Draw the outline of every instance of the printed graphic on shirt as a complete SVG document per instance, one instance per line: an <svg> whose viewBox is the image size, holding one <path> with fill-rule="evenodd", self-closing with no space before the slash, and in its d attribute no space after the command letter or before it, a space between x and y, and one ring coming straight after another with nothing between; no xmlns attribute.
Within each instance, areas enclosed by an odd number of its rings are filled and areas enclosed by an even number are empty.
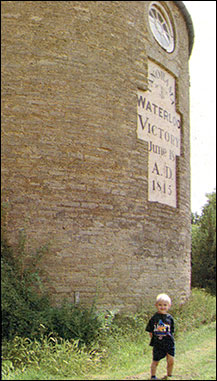
<svg viewBox="0 0 217 381"><path fill-rule="evenodd" d="M154 334L158 336L159 339L161 339L169 333L170 333L170 325L168 324L163 323L162 319L161 321L160 319L159 322L154 325Z"/></svg>

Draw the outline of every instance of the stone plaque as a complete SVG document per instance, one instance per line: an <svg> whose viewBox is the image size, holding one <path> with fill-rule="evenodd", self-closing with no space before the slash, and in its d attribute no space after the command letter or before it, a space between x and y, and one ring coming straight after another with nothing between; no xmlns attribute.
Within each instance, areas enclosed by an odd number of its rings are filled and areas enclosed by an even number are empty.
<svg viewBox="0 0 217 381"><path fill-rule="evenodd" d="M171 206L176 208L177 204L176 195L176 156L180 156L181 132L181 116L176 111L175 88L175 78L160 66L149 59L148 64L148 91L138 90L138 97L137 138L148 142L149 157L148 182L148 200L152 202L157 202Z"/></svg>

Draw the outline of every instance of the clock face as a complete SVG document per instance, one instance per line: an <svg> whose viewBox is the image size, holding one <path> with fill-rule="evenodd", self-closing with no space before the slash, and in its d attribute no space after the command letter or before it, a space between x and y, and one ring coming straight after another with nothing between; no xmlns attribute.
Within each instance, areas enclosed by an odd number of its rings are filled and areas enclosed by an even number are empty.
<svg viewBox="0 0 217 381"><path fill-rule="evenodd" d="M174 33L171 21L165 9L160 3L161 2L152 2L149 9L149 22L151 30L155 38L161 47L167 51L169 53L170 53L174 50L175 44L174 37Z"/></svg>

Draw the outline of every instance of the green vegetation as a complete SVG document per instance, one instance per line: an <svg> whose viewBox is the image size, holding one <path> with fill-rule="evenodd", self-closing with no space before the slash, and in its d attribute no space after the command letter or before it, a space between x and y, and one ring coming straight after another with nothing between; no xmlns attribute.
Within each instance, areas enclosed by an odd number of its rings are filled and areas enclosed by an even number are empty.
<svg viewBox="0 0 217 381"><path fill-rule="evenodd" d="M43 272L40 266L40 260L47 251L49 247L42 247L30 255L26 250L25 232L21 229L19 240L16 249L12 249L6 240L5 225L3 220L1 241L2 287L2 379L7 380L67 380L129 379L137 374L137 379L148 379L151 359L151 348L149 344L149 335L144 331L148 320L155 310L145 306L134 315L116 314L112 311L97 311L94 304L89 308L64 301L61 306L57 307L51 305L48 292L44 287L42 279ZM175 335L177 346L177 351L175 373L175 379L210 380L215 379L215 351L214 338L216 314L215 281L215 249L216 245L215 232L216 228L215 215L216 194L210 194L201 216L192 215L192 283L194 287L190 298L184 305L172 307L171 312L175 319L176 325ZM166 365L163 360L158 369L159 377L165 375Z"/></svg>
<svg viewBox="0 0 217 381"><path fill-rule="evenodd" d="M21 230L16 251L12 249L3 235L1 242L1 264L2 304L2 336L4 340L13 340L13 338L18 336L30 339L41 339L41 335L51 335L51 331L54 338L78 340L79 345L92 343L99 329L103 323L99 318L93 305L90 309L68 303L65 300L60 307L55 307L51 305L49 295L43 284L41 276L40 260L49 248L41 247L34 253L30 255L25 248L26 241L24 232Z"/></svg>
<svg viewBox="0 0 217 381"><path fill-rule="evenodd" d="M212 194L207 194L208 202L203 208L201 217L194 213L192 216L192 286L206 288L210 293L216 294L216 192L210 193Z"/></svg>
<svg viewBox="0 0 217 381"><path fill-rule="evenodd" d="M94 339L89 345L81 344L79 340L58 339L51 332L48 336L43 333L44 327L41 327L41 336L38 340L15 336L13 340L3 342L3 379L55 380L66 379L78 379L82 380L93 379L123 379L131 375L142 373L148 380L151 357L151 348L149 344L149 336L145 331L147 321L153 311L148 312L144 310L130 316L124 315L115 315L108 312L95 315L99 325L95 327L95 334ZM216 298L203 290L194 289L190 298L186 304L179 307L175 306L171 311L176 321L177 362L176 369L177 379L212 379L215 372L215 346L213 342L215 336ZM159 368L159 374L165 374L166 365L163 361ZM205 373L205 369L210 378L201 378L201 371ZM186 378L187 371L191 372L191 378ZM198 368L193 365L204 364ZM193 357L189 363L189 356Z"/></svg>
<svg viewBox="0 0 217 381"><path fill-rule="evenodd" d="M176 379L191 380L189 379L198 380L216 380L216 323L211 323L213 324L201 325L198 329L194 329L192 332L182 333L179 338L177 342L177 346L176 363L174 371L174 376L177 375Z"/></svg>
<svg viewBox="0 0 217 381"><path fill-rule="evenodd" d="M39 262L41 257L46 249L41 247L37 252L30 256L25 251L25 235L21 230L16 252L16 254L8 244L4 236L1 238L1 275L2 297L2 337L6 339L11 339L16 335L32 337L38 328L38 322L42 320L43 322L43 315L48 303L48 296L44 290L41 279Z"/></svg>

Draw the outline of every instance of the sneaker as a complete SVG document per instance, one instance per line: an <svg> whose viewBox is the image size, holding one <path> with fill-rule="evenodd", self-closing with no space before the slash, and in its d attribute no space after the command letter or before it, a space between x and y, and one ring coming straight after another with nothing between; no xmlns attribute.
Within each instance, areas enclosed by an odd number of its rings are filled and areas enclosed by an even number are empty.
<svg viewBox="0 0 217 381"><path fill-rule="evenodd" d="M156 376L152 376L151 379L152 380L157 380L157 377Z"/></svg>

